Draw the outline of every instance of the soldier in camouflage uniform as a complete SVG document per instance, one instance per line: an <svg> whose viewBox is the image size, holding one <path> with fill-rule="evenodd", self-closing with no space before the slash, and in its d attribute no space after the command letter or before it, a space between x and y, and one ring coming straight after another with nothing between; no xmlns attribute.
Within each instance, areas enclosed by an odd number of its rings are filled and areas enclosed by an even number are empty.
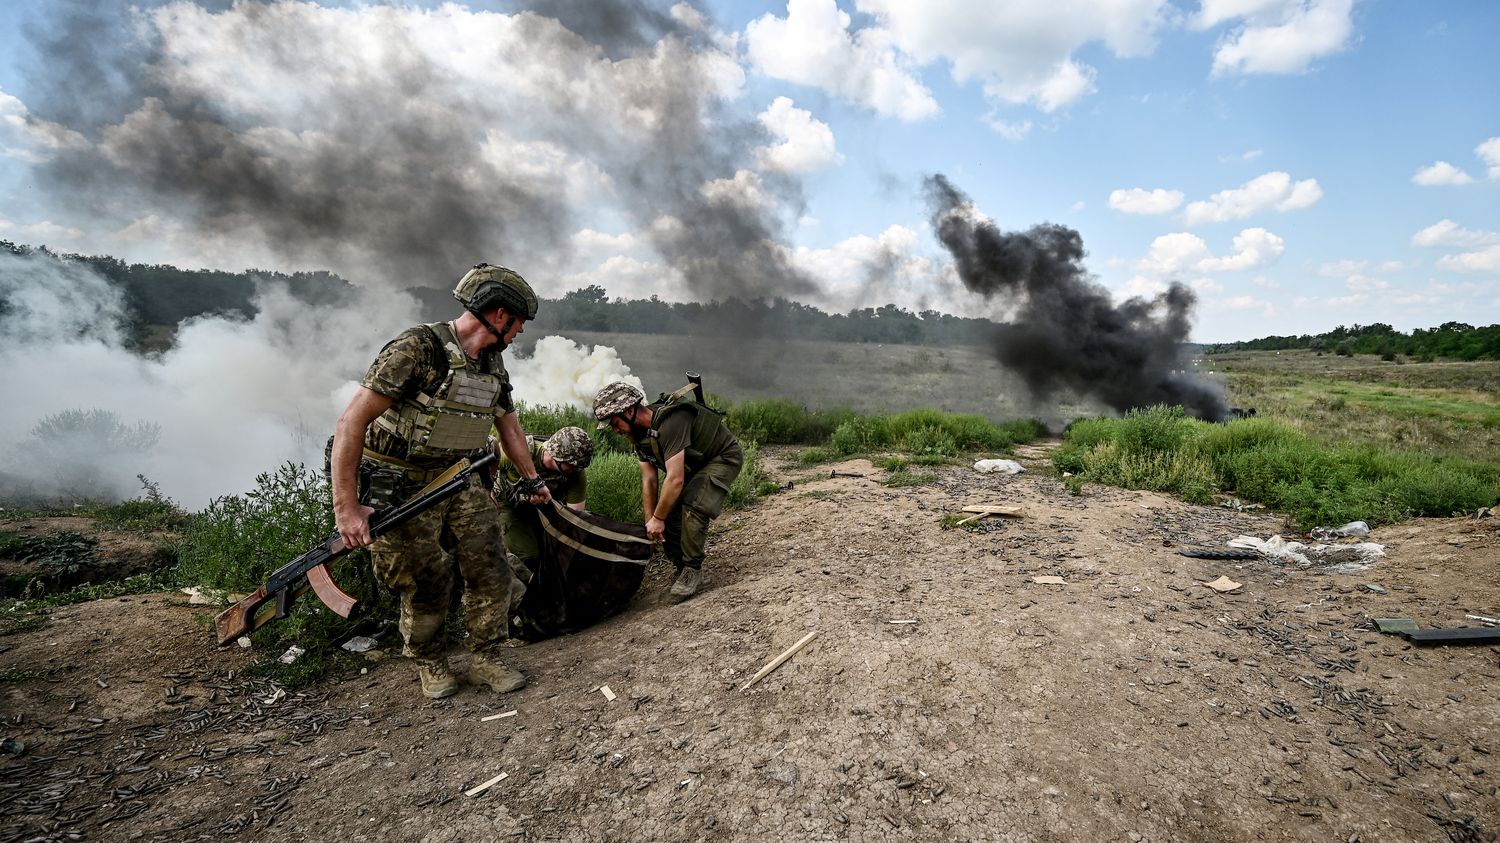
<svg viewBox="0 0 1500 843"><path fill-rule="evenodd" d="M400 628L405 640L404 654L417 662L423 694L434 699L453 695L460 687L446 661L443 628L450 603L453 570L445 547L452 551L464 582L471 680L504 693L524 686L525 676L498 660L498 647L508 636L508 612L514 579L505 559L498 513L477 476L469 488L371 543L368 519L374 507L409 498L455 461L487 447L491 425L499 432L500 447L517 468L523 493L539 504L551 500L549 491L538 477L518 421L501 353L537 312L537 297L521 276L503 267L480 264L463 276L453 292L465 312L452 322L417 325L384 346L338 421L329 456L336 526L346 547L370 547L376 577L400 594Z"/></svg>
<svg viewBox="0 0 1500 843"><path fill-rule="evenodd" d="M633 442L640 464L646 530L651 539L664 542L665 555L679 569L669 592L680 599L692 596L701 584L709 522L721 512L724 501L744 462L741 448L717 411L694 399L686 388L646 405L644 392L625 382L614 382L603 387L595 397L593 412L600 429L610 427Z"/></svg>
<svg viewBox="0 0 1500 843"><path fill-rule="evenodd" d="M587 480L585 472L593 457L594 442L587 432L577 426L563 427L548 437L527 436L530 458L553 497L576 510L584 510L587 498ZM496 498L500 502L505 544L512 570L522 583L529 583L533 572L537 569L540 555L538 536L539 522L536 510L516 491L521 488L521 469L507 456L503 456L494 484Z"/></svg>

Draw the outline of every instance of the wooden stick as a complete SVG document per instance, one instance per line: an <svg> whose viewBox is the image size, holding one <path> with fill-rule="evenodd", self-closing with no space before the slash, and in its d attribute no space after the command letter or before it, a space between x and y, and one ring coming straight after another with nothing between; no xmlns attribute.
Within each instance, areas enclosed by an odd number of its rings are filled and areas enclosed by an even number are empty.
<svg viewBox="0 0 1500 843"><path fill-rule="evenodd" d="M610 687L605 685L599 689L609 702L614 701L617 697Z"/></svg>
<svg viewBox="0 0 1500 843"><path fill-rule="evenodd" d="M465 792L465 796L473 797L483 792L507 777L509 773L503 772L491 779Z"/></svg>
<svg viewBox="0 0 1500 843"><path fill-rule="evenodd" d="M819 632L814 630L776 657L757 672L740 690L742 692L750 687L781 665L813 639Z"/></svg>
<svg viewBox="0 0 1500 843"><path fill-rule="evenodd" d="M507 712L491 715L481 718L481 722L487 722L503 718L508 718L517 714L517 710L512 710Z"/></svg>
<svg viewBox="0 0 1500 843"><path fill-rule="evenodd" d="M956 522L954 526L963 526L982 519L992 514L987 512L975 515Z"/></svg>

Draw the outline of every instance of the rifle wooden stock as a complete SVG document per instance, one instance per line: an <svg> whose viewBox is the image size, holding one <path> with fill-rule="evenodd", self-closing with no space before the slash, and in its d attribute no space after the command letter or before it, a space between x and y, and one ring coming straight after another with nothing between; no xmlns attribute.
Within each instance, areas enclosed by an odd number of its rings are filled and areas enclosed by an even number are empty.
<svg viewBox="0 0 1500 843"><path fill-rule="evenodd" d="M332 578L327 565L350 552L336 531L314 547L272 573L265 585L219 614L215 619L218 646L225 646L274 620L286 617L295 599L311 589L331 611L342 617L348 618L358 606L358 600L341 589ZM462 490L474 472L497 459L497 455L491 452L477 459L460 461L411 499L399 505L373 514L370 519L371 539L382 536Z"/></svg>

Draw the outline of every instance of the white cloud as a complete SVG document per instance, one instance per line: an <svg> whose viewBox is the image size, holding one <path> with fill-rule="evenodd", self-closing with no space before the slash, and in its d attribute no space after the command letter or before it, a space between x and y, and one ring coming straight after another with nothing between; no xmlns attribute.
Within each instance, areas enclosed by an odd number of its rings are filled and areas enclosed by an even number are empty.
<svg viewBox="0 0 1500 843"><path fill-rule="evenodd" d="M1448 162L1440 160L1429 166L1419 169L1412 177L1412 183L1424 186L1441 186L1464 185L1473 182L1472 177Z"/></svg>
<svg viewBox="0 0 1500 843"><path fill-rule="evenodd" d="M1109 194L1108 203L1110 207L1123 213L1145 215L1165 214L1180 206L1185 197L1181 191L1169 190L1159 188L1148 191L1141 188L1115 189Z"/></svg>
<svg viewBox="0 0 1500 843"><path fill-rule="evenodd" d="M1243 219L1262 212L1273 210L1283 212L1310 207L1322 198L1322 189L1314 178L1293 183L1288 173L1277 171L1264 174L1237 188L1218 192L1212 195L1209 200L1192 202L1185 209L1185 222L1189 225Z"/></svg>
<svg viewBox="0 0 1500 843"><path fill-rule="evenodd" d="M1360 272L1367 268L1369 261L1344 259L1339 261L1323 263L1319 269L1319 275L1332 278L1345 278L1355 273Z"/></svg>
<svg viewBox="0 0 1500 843"><path fill-rule="evenodd" d="M1463 272L1480 272L1489 273L1500 272L1500 245L1495 245L1478 251L1449 255L1438 259L1437 264L1440 268Z"/></svg>
<svg viewBox="0 0 1500 843"><path fill-rule="evenodd" d="M1355 292L1378 292L1390 289L1393 285L1388 281L1359 274L1355 274L1348 277L1346 281L1347 288Z"/></svg>
<svg viewBox="0 0 1500 843"><path fill-rule="evenodd" d="M746 27L747 54L752 66L767 76L813 86L903 120L918 120L937 114L938 105L918 77L919 67L944 61L958 82L979 81L986 95L998 102L1030 104L1048 113L1067 107L1095 90L1095 69L1075 59L1074 51L1098 42L1120 57L1144 56L1154 50L1156 34L1173 15L1167 0L1072 0L1064 12L1024 0L952 0L940 3L914 3L907 0L854 0L855 8L875 18L875 23L852 31L850 15L838 9L835 0L788 0L785 18L768 13Z"/></svg>
<svg viewBox="0 0 1500 843"><path fill-rule="evenodd" d="M1487 175L1490 180L1500 180L1500 136L1487 139L1475 148L1475 153L1487 165Z"/></svg>
<svg viewBox="0 0 1500 843"><path fill-rule="evenodd" d="M1159 236L1153 242L1146 256L1136 263L1136 268L1158 278L1176 278L1187 272L1234 272L1255 269L1275 263L1285 251L1284 239L1262 228L1249 228L1242 231L1233 238L1234 253L1223 258L1212 255L1205 241L1191 233L1180 232Z"/></svg>
<svg viewBox="0 0 1500 843"><path fill-rule="evenodd" d="M746 208L757 208L768 207L774 204L774 200L766 193L759 175L747 170L739 170L732 179L718 179L709 181L701 186L700 191L704 197L716 203L735 205Z"/></svg>
<svg viewBox="0 0 1500 843"><path fill-rule="evenodd" d="M1235 311L1258 310L1266 316L1274 316L1276 312L1275 303L1265 300L1258 299L1247 295L1243 295L1221 300L1221 305L1226 309Z"/></svg>
<svg viewBox="0 0 1500 843"><path fill-rule="evenodd" d="M1024 0L949 0L945 2L911 2L907 0L854 0L859 10L873 15L898 47L922 64L946 60L956 81L979 80L990 97L1010 103L1030 103L1048 113L1068 106L1094 90L1095 69L1076 60L1073 53L1088 44L1101 43L1119 57L1147 56L1155 47L1156 33L1167 23L1172 11L1165 0L1070 0L1063 9Z"/></svg>
<svg viewBox="0 0 1500 843"><path fill-rule="evenodd" d="M887 33L875 27L849 32L850 16L837 8L835 0L789 0L785 19L769 13L746 25L747 58L756 70L766 76L818 88L902 121L918 121L937 115L940 110L930 91L920 82L910 60L891 44Z"/></svg>
<svg viewBox="0 0 1500 843"><path fill-rule="evenodd" d="M1076 212L1084 210L1087 206L1085 201L1079 200L1074 203L1070 208L1071 211Z"/></svg>
<svg viewBox="0 0 1500 843"><path fill-rule="evenodd" d="M1007 140L1016 141L1022 140L1032 131L1033 123L1030 119L1012 122L1003 121L991 114L985 118L985 123L993 130Z"/></svg>
<svg viewBox="0 0 1500 843"><path fill-rule="evenodd" d="M1196 268L1204 272L1225 271L1243 271L1260 268L1276 262L1285 251L1284 239L1262 228L1250 228L1242 231L1232 239L1236 254L1221 258L1205 258L1198 263Z"/></svg>
<svg viewBox="0 0 1500 843"><path fill-rule="evenodd" d="M84 232L76 228L60 225L49 220L26 225L18 224L0 217L0 231L7 234L14 233L29 243L44 244L64 240L75 240L84 236Z"/></svg>
<svg viewBox="0 0 1500 843"><path fill-rule="evenodd" d="M1353 32L1352 9L1354 0L1204 0L1200 13L1192 21L1197 28L1206 29L1234 20L1238 25L1219 42L1214 55L1212 74L1216 76L1243 74L1287 74L1305 72L1313 61L1345 49Z"/></svg>
<svg viewBox="0 0 1500 843"><path fill-rule="evenodd" d="M58 151L87 147L88 142L81 134L58 124L36 118L22 101L0 89L0 156L11 157L33 163L45 161Z"/></svg>
<svg viewBox="0 0 1500 843"><path fill-rule="evenodd" d="M822 282L824 299L820 304L838 312L853 307L890 302L913 311L936 309L952 312L974 313L979 305L976 298L921 252L921 233L903 225L891 225L877 237L862 235L849 238L825 249L798 248L791 257L796 265Z"/></svg>
<svg viewBox="0 0 1500 843"><path fill-rule="evenodd" d="M796 108L792 100L786 97L778 97L758 118L762 125L782 142L774 146L757 148L756 153L762 166L775 171L794 173L817 170L841 164L845 157L838 152L832 131L827 124L815 119L809 111Z"/></svg>
<svg viewBox="0 0 1500 843"><path fill-rule="evenodd" d="M1445 219L1419 231L1412 238L1412 244L1417 246L1470 248L1500 243L1500 232L1464 229L1450 219Z"/></svg>

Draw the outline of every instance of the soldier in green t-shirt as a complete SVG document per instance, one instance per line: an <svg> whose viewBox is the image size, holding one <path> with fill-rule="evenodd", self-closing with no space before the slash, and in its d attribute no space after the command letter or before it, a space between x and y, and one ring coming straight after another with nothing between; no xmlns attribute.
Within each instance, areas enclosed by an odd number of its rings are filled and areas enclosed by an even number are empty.
<svg viewBox="0 0 1500 843"><path fill-rule="evenodd" d="M647 405L643 391L626 382L616 382L604 386L595 397L593 411L601 429L611 427L634 444L640 465L646 531L651 539L664 542L664 553L679 569L669 592L680 599L692 596L700 586L709 524L722 510L724 500L743 466L743 455L738 442L717 411L680 391Z"/></svg>
<svg viewBox="0 0 1500 843"><path fill-rule="evenodd" d="M587 498L587 479L585 471L593 458L594 442L587 432L575 426L560 428L549 437L527 436L530 459L542 481L547 485L553 500L560 501L577 510L584 510ZM496 499L500 503L506 550L514 573L521 583L529 583L540 562L539 519L535 508L524 495L517 492L521 489L521 471L509 456L503 455L494 485Z"/></svg>

